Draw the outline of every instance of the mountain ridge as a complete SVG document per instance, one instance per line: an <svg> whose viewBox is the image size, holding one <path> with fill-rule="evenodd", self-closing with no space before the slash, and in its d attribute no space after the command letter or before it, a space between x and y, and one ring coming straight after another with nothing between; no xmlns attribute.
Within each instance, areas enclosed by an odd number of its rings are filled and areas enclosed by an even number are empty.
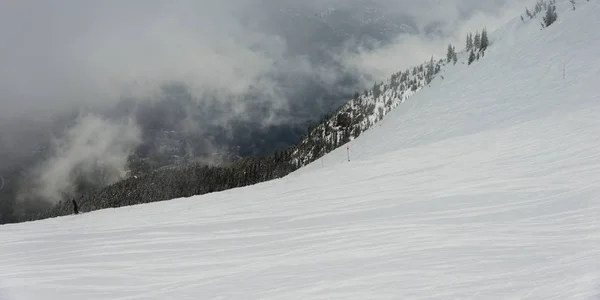
<svg viewBox="0 0 600 300"><path fill-rule="evenodd" d="M170 167L143 175L130 177L100 189L95 193L84 195L76 199L81 211L88 211L153 202L214 192L258 183L283 177L314 161L330 151L347 143L384 118L386 114L426 86L442 69L446 63L443 59L437 60L432 59L394 74L387 81L374 84L373 88L365 90L362 94L356 92L354 97L331 114L326 116L318 123L310 128L309 133L303 136L297 145L280 150L271 155L260 157L246 157L218 166L194 165L190 166ZM72 210L70 200L59 203L49 210L27 220L35 220L70 214Z"/></svg>
<svg viewBox="0 0 600 300"><path fill-rule="evenodd" d="M381 120L393 109L422 89L441 72L446 64L459 62L455 56L460 55L460 64L472 64L466 49L454 55L454 62L451 61L452 56L437 60L431 59L423 63L391 75L385 82L375 83L373 88L366 90L361 94L357 92L352 99L342 105L330 115L324 117L321 122L311 127L307 135L302 136L300 142L296 145L259 158L253 157L243 158L215 167L194 165L190 166L170 167L144 175L134 176L100 189L96 192L81 196L77 199L83 212L98 209L167 200L173 198L186 197L254 184L283 177L313 162L327 153L346 144ZM33 220L72 213L70 201L60 203L50 210L27 219ZM477 60L484 55L486 49L476 48ZM547 3L541 0L537 3Z"/></svg>

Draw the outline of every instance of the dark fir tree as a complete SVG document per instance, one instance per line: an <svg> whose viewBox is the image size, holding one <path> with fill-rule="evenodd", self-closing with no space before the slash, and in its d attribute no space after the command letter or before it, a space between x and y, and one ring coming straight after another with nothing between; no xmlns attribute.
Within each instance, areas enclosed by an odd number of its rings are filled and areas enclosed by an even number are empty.
<svg viewBox="0 0 600 300"><path fill-rule="evenodd" d="M481 37L479 33L480 32L476 32L473 42L473 48L476 49L480 49L481 43Z"/></svg>
<svg viewBox="0 0 600 300"><path fill-rule="evenodd" d="M547 27L554 23L557 19L557 17L556 8L554 4L551 4L547 6L546 14L543 19L543 27Z"/></svg>
<svg viewBox="0 0 600 300"><path fill-rule="evenodd" d="M466 45L466 50L469 51L472 49L473 45L473 38L471 33L469 33L467 34Z"/></svg>
<svg viewBox="0 0 600 300"><path fill-rule="evenodd" d="M432 80L435 72L435 68L433 58L433 56L432 56L429 63L427 64L427 68L425 74L425 80L426 84L429 84Z"/></svg>
<svg viewBox="0 0 600 300"><path fill-rule="evenodd" d="M449 44L447 50L446 59L448 63L451 61L454 55L454 49L452 45L453 44Z"/></svg>
<svg viewBox="0 0 600 300"><path fill-rule="evenodd" d="M545 3L543 0L538 0L536 3L535 7L534 5L534 16L541 12L544 7Z"/></svg>
<svg viewBox="0 0 600 300"><path fill-rule="evenodd" d="M468 65L469 65L474 61L476 57L475 58L475 54L473 50L471 50L468 58Z"/></svg>
<svg viewBox="0 0 600 300"><path fill-rule="evenodd" d="M375 83L372 89L373 93L373 97L376 98L377 98L381 95L381 91L380 86L378 83Z"/></svg>
<svg viewBox="0 0 600 300"><path fill-rule="evenodd" d="M489 44L489 38L488 40L487 30L484 28L482 31L481 35L480 48L481 50L485 51L487 48Z"/></svg>

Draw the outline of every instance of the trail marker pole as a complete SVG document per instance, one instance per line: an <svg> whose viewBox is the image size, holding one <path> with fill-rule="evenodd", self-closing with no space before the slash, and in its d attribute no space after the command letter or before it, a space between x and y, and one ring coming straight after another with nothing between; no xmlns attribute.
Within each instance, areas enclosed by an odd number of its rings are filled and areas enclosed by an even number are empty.
<svg viewBox="0 0 600 300"><path fill-rule="evenodd" d="M348 159L348 163L350 161L349 148L349 146L347 146L347 151Z"/></svg>

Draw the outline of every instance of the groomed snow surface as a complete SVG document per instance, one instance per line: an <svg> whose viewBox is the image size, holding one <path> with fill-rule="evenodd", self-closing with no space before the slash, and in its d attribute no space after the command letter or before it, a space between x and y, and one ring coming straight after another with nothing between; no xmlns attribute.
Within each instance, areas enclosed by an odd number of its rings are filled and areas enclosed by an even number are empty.
<svg viewBox="0 0 600 300"><path fill-rule="evenodd" d="M350 144L351 163L347 161L345 146L284 179L213 194L0 227L0 299L325 299L600 299L600 30L600 3L580 1L574 12L565 5L559 6L559 20L540 32L539 19L524 23L518 18L492 35L493 46L474 64L449 65L432 83L390 113L385 119Z"/></svg>

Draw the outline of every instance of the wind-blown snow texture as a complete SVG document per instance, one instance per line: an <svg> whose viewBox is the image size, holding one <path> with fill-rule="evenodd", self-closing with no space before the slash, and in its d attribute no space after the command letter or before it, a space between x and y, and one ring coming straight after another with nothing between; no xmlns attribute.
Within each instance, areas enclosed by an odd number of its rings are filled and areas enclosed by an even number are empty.
<svg viewBox="0 0 600 300"><path fill-rule="evenodd" d="M600 299L600 97L598 92L600 36L600 3L580 1L575 12L560 4L558 22L541 31L539 22L514 21L490 37L493 43L482 59L469 66L465 64L448 65L432 83L389 113L386 118L350 143L352 161L348 163L345 146L283 179L203 196L93 212L77 215L0 227L0 299L435 299Z"/></svg>

